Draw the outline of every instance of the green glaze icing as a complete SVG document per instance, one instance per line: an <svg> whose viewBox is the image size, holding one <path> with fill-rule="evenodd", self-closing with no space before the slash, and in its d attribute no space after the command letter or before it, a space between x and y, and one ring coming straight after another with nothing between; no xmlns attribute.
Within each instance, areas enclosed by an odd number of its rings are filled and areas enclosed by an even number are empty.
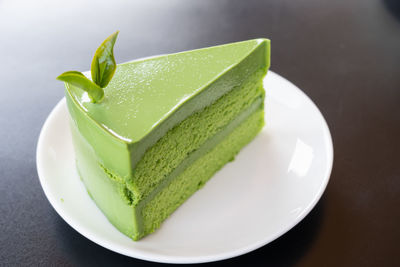
<svg viewBox="0 0 400 267"><path fill-rule="evenodd" d="M79 90L67 84L67 89L73 93L74 100L86 113L89 117L95 121L111 134L123 141L130 143L138 142L188 101L193 98L229 71L237 66L258 49L264 50L265 57L258 57L260 62L249 61L243 69L250 72L255 66L257 70L262 65L269 67L267 51L269 41L264 39L246 41L174 54L139 60L118 65L114 77L106 88L104 88L105 93L104 100L100 103L92 104L86 92ZM220 95L209 94L211 99L205 99L207 105ZM231 81L223 81L229 85L237 83L237 77L230 77Z"/></svg>

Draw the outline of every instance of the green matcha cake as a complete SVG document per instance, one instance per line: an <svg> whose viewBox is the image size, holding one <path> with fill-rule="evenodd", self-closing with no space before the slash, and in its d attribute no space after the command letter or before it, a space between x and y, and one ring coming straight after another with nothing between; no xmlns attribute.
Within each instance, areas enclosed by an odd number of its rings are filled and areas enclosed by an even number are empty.
<svg viewBox="0 0 400 267"><path fill-rule="evenodd" d="M263 79L269 67L270 61L270 41L265 39L256 39L212 47L143 59L117 65L113 78L105 87L97 102L85 91L70 82L66 82L66 98L71 120L71 128L78 172L91 197L112 224L123 233L134 240L138 240L159 228L161 223L229 161L233 160L236 154L257 135L264 125L264 98Z"/></svg>

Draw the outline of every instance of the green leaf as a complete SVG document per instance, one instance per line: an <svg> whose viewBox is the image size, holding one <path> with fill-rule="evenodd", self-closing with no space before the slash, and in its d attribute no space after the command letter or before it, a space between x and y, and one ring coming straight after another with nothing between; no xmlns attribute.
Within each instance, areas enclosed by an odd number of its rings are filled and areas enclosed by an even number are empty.
<svg viewBox="0 0 400 267"><path fill-rule="evenodd" d="M116 39L118 35L119 31L118 31L109 36L97 49L93 58L91 66L91 74L93 82L100 86L102 88L106 87L112 78L115 72L116 68L116 64L113 53L113 49Z"/></svg>
<svg viewBox="0 0 400 267"><path fill-rule="evenodd" d="M97 85L90 80L80 72L76 71L67 71L57 77L58 80L66 82L83 90L87 92L89 96L94 103L98 102L102 100L104 96L104 92L102 88Z"/></svg>

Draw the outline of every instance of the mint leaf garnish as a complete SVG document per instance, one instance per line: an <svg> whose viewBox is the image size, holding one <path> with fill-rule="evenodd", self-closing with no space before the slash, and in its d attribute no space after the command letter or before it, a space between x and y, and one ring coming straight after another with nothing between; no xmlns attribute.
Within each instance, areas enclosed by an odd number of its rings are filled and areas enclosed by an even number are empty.
<svg viewBox="0 0 400 267"><path fill-rule="evenodd" d="M68 71L64 73L57 77L58 80L66 82L83 90L87 92L92 102L99 102L103 99L104 95L104 91L102 88L106 87L111 80L115 72L117 66L114 57L113 50L119 31L117 31L109 36L97 49L93 58L91 66L91 71L92 81L84 76L81 72L75 71Z"/></svg>
<svg viewBox="0 0 400 267"><path fill-rule="evenodd" d="M115 72L116 68L116 63L114 58L113 49L116 39L118 35L119 31L118 31L109 36L97 49L93 58L91 66L91 74L93 82L100 86L102 88L106 87L112 78Z"/></svg>
<svg viewBox="0 0 400 267"><path fill-rule="evenodd" d="M101 88L90 80L80 72L76 71L67 71L57 77L58 80L66 82L83 90L87 92L91 100L95 103L101 101L104 95L104 92L102 88Z"/></svg>

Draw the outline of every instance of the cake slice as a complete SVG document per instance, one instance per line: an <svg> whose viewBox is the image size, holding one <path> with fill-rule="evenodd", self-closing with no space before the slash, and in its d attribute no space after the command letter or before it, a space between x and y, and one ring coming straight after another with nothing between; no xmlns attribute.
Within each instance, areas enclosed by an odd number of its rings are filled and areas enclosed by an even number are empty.
<svg viewBox="0 0 400 267"><path fill-rule="evenodd" d="M93 103L86 92L66 82L66 99L71 118L71 128L76 157L77 168L89 194L111 223L123 233L135 240L155 231L165 219L189 197L206 183L216 171L233 159L240 149L252 140L264 125L263 109L264 93L262 81L269 66L270 41L262 38L134 61L118 65L113 79L104 89L104 98L99 103Z"/></svg>

